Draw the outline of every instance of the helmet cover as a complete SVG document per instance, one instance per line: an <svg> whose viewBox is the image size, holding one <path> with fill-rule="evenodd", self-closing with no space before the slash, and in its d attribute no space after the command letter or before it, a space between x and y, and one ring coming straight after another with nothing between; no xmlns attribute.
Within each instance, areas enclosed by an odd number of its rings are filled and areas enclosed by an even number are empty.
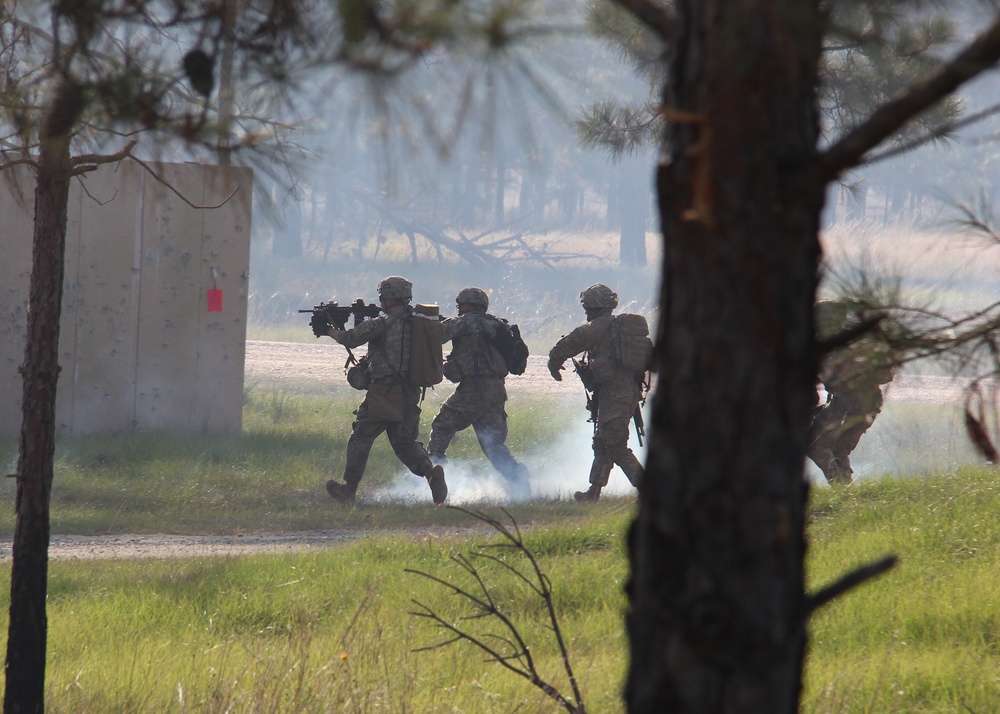
<svg viewBox="0 0 1000 714"><path fill-rule="evenodd" d="M605 285L601 284L594 284L580 293L580 301L585 309L594 309L615 308L618 304L618 295Z"/></svg>
<svg viewBox="0 0 1000 714"><path fill-rule="evenodd" d="M466 287L459 291L456 300L456 304L469 304L481 306L485 311L489 306L489 297L485 291L477 287Z"/></svg>
<svg viewBox="0 0 1000 714"><path fill-rule="evenodd" d="M379 284L377 290L380 297L407 300L412 299L412 283L404 278L399 276L391 276L382 280Z"/></svg>

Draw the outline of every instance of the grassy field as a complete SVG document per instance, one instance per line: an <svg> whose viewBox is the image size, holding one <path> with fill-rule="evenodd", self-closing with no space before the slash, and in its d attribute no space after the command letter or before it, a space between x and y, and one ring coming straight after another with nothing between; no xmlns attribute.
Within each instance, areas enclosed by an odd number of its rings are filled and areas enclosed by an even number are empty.
<svg viewBox="0 0 1000 714"><path fill-rule="evenodd" d="M50 567L48 712L554 712L560 709L535 689L463 643L421 652L448 637L412 613L423 603L451 622L502 635L488 620L466 620L468 604L412 569L471 587L470 577L453 558L470 557L493 536L480 523L457 509L435 509L422 497L369 498L353 511L334 506L321 487L326 478L339 476L352 403L250 392L243 436L224 438L134 434L111 439L61 440L53 496L54 533L186 533L355 529L361 537L345 545L290 554L109 561L53 561ZM808 583L812 591L889 552L901 558L897 569L822 609L813 620L803 699L805 712L988 712L1000 698L996 619L1000 604L996 578L1000 557L994 520L999 504L994 470L946 467L937 475L869 478L847 489L815 488L810 505ZM489 494L465 500L465 507L503 517L497 505L507 505L553 586L555 606L585 702L593 712L621 712L620 691L628 660L622 622L627 561L623 538L635 506L632 495L606 497L594 508L582 508L565 497L551 496L513 505ZM501 566L525 567L524 557L498 550L503 564L474 558L502 611L511 615L529 643L541 674L565 694L572 694L539 599ZM896 438L916 464L955 438L926 426L942 416L926 405L901 406L880 417L885 432L861 444L874 453ZM510 444L517 453L537 442L553 444L582 417L526 405L512 414ZM402 478L391 451L382 443L373 453L365 486L370 495ZM472 435L463 435L450 454L454 461L484 464ZM2 509L0 532L12 532L11 509ZM15 446L5 442L2 457L11 463ZM0 611L7 613L7 588L0 589ZM552 446L552 460L567 461L566 454ZM13 496L13 483L2 481L3 494Z"/></svg>

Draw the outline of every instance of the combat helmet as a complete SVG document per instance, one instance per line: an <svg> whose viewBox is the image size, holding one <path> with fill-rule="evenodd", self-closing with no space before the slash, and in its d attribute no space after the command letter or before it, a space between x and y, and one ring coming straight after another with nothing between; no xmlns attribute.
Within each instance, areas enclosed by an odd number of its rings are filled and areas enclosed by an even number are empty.
<svg viewBox="0 0 1000 714"><path fill-rule="evenodd" d="M618 295L608 287L602 284L594 284L580 293L580 302L586 310L614 309L618 304Z"/></svg>
<svg viewBox="0 0 1000 714"><path fill-rule="evenodd" d="M378 285L377 290L380 297L384 299L399 299L409 302L412 298L412 283L403 277L397 276L391 276L383 279Z"/></svg>
<svg viewBox="0 0 1000 714"><path fill-rule="evenodd" d="M485 311L489 306L489 297L485 291L477 287L467 287L460 290L456 298L456 303L460 305L463 304L470 304L479 306Z"/></svg>
<svg viewBox="0 0 1000 714"><path fill-rule="evenodd" d="M833 338L844 330L851 315L851 306L844 300L820 299L815 306L814 318L817 337L822 340L827 340Z"/></svg>

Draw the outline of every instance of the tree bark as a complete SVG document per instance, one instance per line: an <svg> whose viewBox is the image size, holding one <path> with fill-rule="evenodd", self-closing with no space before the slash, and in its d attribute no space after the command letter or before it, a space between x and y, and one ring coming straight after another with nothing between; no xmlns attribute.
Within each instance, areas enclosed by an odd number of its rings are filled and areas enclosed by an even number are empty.
<svg viewBox="0 0 1000 714"><path fill-rule="evenodd" d="M664 238L657 390L654 399L647 470L630 539L629 632L632 659L625 694L628 712L728 712L780 714L797 711L805 644L804 539L806 431L815 397L812 313L820 254L818 235L825 183L812 168L817 142L816 82L822 20L818 1L788 0L748 3L719 0L678 0L670 81L665 93L669 154L655 177Z"/></svg>
<svg viewBox="0 0 1000 714"><path fill-rule="evenodd" d="M59 371L58 355L69 183L69 138L64 135L43 141L36 176L32 271L30 278L25 355L23 364L22 423L20 434L16 497L16 519L13 546L10 615L6 664L5 714L43 712L47 632L46 608L48 549L50 530L49 504L53 475L56 391Z"/></svg>

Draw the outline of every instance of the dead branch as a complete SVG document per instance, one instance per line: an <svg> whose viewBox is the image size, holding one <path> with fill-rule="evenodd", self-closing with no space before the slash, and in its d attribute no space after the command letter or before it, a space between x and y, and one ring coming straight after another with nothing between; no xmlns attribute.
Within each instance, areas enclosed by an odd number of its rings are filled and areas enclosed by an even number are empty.
<svg viewBox="0 0 1000 714"><path fill-rule="evenodd" d="M424 603L412 600L419 609L409 614L428 619L438 628L445 630L449 636L436 644L420 648L414 651L426 651L444 647L455 642L465 641L485 652L491 661L526 679L572 714L585 714L585 708L554 607L551 584L535 557L525 545L516 522L506 509L501 509L511 523L510 527L483 512L473 512L459 507L449 506L487 524L503 537L500 543L481 545L482 549L509 549L525 557L531 567L531 576L493 554L482 550L473 552L470 557L453 556L452 561L465 571L476 584L476 593L455 583L425 572L411 569L406 571L426 578L443 586L472 606L472 614L461 617L460 621L491 619L499 623L506 634L488 633L482 636L475 634L446 618ZM560 650L563 666L571 684L575 703L566 697L553 685L540 675L530 649L517 626L495 601L489 586L472 559L481 559L497 564L522 582L545 603L549 624ZM487 640L495 640L503 646L503 652Z"/></svg>
<svg viewBox="0 0 1000 714"><path fill-rule="evenodd" d="M202 209L211 210L219 208L226 204L239 191L240 187L238 185L227 198L217 205L199 205L195 204L173 187L170 183L155 172L151 167L141 160L135 157L130 155L130 158L140 165L154 178L188 205L196 209Z"/></svg>
<svg viewBox="0 0 1000 714"><path fill-rule="evenodd" d="M806 602L805 617L807 618L819 608L852 589L888 571L896 565L898 558L894 555L890 555L878 561L861 567L844 575L840 579L812 595L807 597Z"/></svg>

